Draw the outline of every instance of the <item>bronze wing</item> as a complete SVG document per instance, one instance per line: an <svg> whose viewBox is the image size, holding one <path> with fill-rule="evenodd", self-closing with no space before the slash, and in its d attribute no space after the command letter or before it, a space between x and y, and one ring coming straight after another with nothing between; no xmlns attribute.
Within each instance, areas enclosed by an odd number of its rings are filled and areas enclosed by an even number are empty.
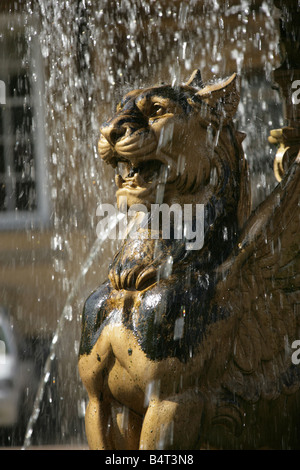
<svg viewBox="0 0 300 470"><path fill-rule="evenodd" d="M273 400L281 394L292 394L300 388L300 365L295 365L292 360L293 342L300 339L300 252L299 248L300 232L300 152L284 178L269 197L255 210L246 225L235 254L221 266L214 302L219 311L228 311L227 319L221 321L219 326L211 325L211 339L208 331L207 339L211 344L213 355L210 359L214 365L208 374L211 381L217 381L221 387L228 390L247 402L254 403L261 399Z"/></svg>

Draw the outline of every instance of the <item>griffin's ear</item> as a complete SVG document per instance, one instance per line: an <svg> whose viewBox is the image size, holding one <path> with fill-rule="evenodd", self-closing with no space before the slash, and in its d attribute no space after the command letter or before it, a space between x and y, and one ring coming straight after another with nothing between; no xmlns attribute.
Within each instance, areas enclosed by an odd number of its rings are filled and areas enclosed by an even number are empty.
<svg viewBox="0 0 300 470"><path fill-rule="evenodd" d="M194 70L191 76L187 82L186 81L185 86L187 86L197 88L203 88L203 83L201 75L200 69L195 69L197 70Z"/></svg>
<svg viewBox="0 0 300 470"><path fill-rule="evenodd" d="M237 85L237 74L235 73L228 78L228 79L215 83L206 86L200 90L195 94L195 97L199 98L212 108L216 110L217 112L222 114L224 119L227 120L232 119L236 112L239 102L240 96Z"/></svg>

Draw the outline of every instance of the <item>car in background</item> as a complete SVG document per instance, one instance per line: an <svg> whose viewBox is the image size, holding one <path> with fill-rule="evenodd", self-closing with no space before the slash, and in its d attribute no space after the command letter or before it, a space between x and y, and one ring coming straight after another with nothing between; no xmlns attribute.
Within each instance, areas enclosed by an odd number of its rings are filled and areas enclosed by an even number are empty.
<svg viewBox="0 0 300 470"><path fill-rule="evenodd" d="M11 428L17 425L23 414L21 409L27 401L26 397L33 388L36 381L36 375L34 372L34 366L33 361L25 360L20 353L21 342L18 336L10 324L8 315L4 309L0 305L0 428Z"/></svg>

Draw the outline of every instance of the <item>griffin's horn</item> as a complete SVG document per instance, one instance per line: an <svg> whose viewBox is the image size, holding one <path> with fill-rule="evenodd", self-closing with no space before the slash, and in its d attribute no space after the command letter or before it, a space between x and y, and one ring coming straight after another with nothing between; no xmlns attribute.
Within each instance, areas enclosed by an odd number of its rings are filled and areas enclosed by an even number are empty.
<svg viewBox="0 0 300 470"><path fill-rule="evenodd" d="M189 79L185 84L187 86L189 86L197 88L203 88L203 83L201 75L200 69L199 69L194 70L194 71Z"/></svg>
<svg viewBox="0 0 300 470"><path fill-rule="evenodd" d="M218 109L218 104L221 104L223 116L223 123L229 119L232 119L236 112L239 102L240 96L238 90L237 83L237 74L235 73L225 80L210 84L199 90L195 94L195 98L199 98L212 108Z"/></svg>
<svg viewBox="0 0 300 470"><path fill-rule="evenodd" d="M217 95L225 93L230 93L235 91L236 85L237 74L235 73L228 78L206 86L202 89L197 92L198 97L206 98L212 96L213 94Z"/></svg>

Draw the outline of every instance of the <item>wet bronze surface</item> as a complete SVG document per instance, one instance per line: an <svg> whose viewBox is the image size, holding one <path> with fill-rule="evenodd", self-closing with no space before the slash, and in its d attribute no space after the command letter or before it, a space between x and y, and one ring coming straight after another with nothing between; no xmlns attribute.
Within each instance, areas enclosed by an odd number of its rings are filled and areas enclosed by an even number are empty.
<svg viewBox="0 0 300 470"><path fill-rule="evenodd" d="M223 81L205 85L197 71L189 81L181 86L160 85L128 93L119 104L115 115L102 125L99 152L104 161L116 167L121 163L125 166L124 174L116 177L118 203L125 196L129 207L141 203L149 209L157 199L157 188L164 187L159 203L174 204L204 204L204 246L199 250L186 250L185 239L145 237L145 227L139 226L136 240L128 237L112 261L107 281L87 299L84 309L79 364L80 375L90 397L86 415L86 430L90 449L196 449L299 448L300 366L292 363L292 343L300 338L299 213L299 174L300 154L294 156L283 169L280 182L274 191L254 212L250 213L250 189L247 166L242 147L243 136L235 128L232 120L240 100L236 74ZM164 269L171 258L172 269Z"/></svg>

